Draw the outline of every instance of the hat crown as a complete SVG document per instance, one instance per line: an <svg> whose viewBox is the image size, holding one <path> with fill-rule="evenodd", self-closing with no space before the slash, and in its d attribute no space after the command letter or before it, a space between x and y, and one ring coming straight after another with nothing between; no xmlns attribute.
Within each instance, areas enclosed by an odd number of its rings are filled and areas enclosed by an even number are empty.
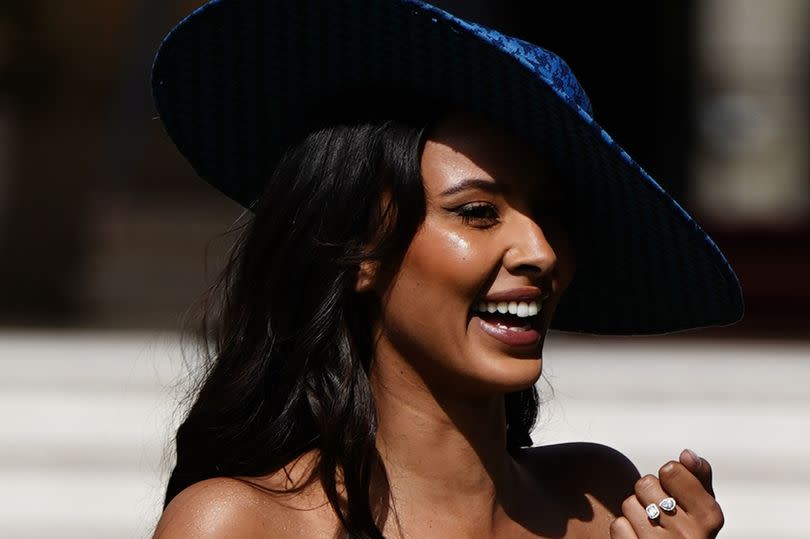
<svg viewBox="0 0 810 539"><path fill-rule="evenodd" d="M431 13L458 28L475 35L484 41L499 49L524 65L541 78L563 98L570 104L574 105L592 117L592 108L590 100L569 66L561 57L546 49L513 36L504 34L497 30L473 22L467 21L421 0L405 0L421 10ZM432 21L438 23L437 18Z"/></svg>
<svg viewBox="0 0 810 539"><path fill-rule="evenodd" d="M261 196L267 178L295 136L336 97L372 94L402 110L400 92L478 114L516 134L543 155L575 196L570 221L577 252L577 275L556 310L552 328L610 334L651 334L733 322L742 317L743 303L738 281L723 254L692 218L593 120L590 101L568 65L559 56L543 48L476 23L463 20L421 0L211 0L177 25L164 40L153 67L153 91L159 116L172 139L200 176L248 209Z"/></svg>
<svg viewBox="0 0 810 539"><path fill-rule="evenodd" d="M590 100L571 69L565 61L554 53L540 47L514 37L499 35L508 38L498 45L527 65L530 69L541 76L569 103L577 106L590 116L592 116L592 108Z"/></svg>

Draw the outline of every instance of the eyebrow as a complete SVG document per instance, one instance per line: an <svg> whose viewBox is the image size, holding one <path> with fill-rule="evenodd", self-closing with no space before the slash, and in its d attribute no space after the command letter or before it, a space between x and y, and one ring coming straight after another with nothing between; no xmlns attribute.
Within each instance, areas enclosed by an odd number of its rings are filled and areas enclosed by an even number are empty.
<svg viewBox="0 0 810 539"><path fill-rule="evenodd" d="M500 193L502 190L499 184L495 182L479 178L470 178L462 181L442 192L440 196L451 196L467 190L479 189L491 193Z"/></svg>

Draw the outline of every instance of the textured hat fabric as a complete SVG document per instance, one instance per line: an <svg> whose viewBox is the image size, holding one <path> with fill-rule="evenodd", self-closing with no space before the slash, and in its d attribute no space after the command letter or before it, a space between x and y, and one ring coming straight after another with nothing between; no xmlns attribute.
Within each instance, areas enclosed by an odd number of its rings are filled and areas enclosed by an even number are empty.
<svg viewBox="0 0 810 539"><path fill-rule="evenodd" d="M459 18L419 0L213 0L187 17L166 37L154 62L152 85L158 112L170 137L201 177L247 208L253 204L301 117L329 98L355 90L394 88L429 96L491 119L537 148L572 185L575 200L574 239L577 246L576 277L557 308L552 328L600 334L658 334L698 327L733 323L742 317L743 305L740 284L722 253L696 222L594 122L589 99L564 61L545 49Z"/></svg>

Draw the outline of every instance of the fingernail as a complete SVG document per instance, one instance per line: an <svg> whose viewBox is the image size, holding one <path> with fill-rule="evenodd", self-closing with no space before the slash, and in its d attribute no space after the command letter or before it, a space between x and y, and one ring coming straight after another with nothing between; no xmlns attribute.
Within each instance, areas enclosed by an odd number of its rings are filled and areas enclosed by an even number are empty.
<svg viewBox="0 0 810 539"><path fill-rule="evenodd" d="M686 451L690 456L690 457L696 465L698 465L702 462L700 458L694 451L690 449L686 449Z"/></svg>

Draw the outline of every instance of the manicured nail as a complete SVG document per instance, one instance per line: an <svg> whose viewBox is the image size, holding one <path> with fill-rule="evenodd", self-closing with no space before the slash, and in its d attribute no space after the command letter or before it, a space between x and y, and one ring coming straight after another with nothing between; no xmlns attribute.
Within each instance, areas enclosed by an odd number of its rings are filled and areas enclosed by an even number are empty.
<svg viewBox="0 0 810 539"><path fill-rule="evenodd" d="M701 464L701 460L699 456L692 450L690 449L686 449L687 454L688 453L695 464L695 465L699 465Z"/></svg>

